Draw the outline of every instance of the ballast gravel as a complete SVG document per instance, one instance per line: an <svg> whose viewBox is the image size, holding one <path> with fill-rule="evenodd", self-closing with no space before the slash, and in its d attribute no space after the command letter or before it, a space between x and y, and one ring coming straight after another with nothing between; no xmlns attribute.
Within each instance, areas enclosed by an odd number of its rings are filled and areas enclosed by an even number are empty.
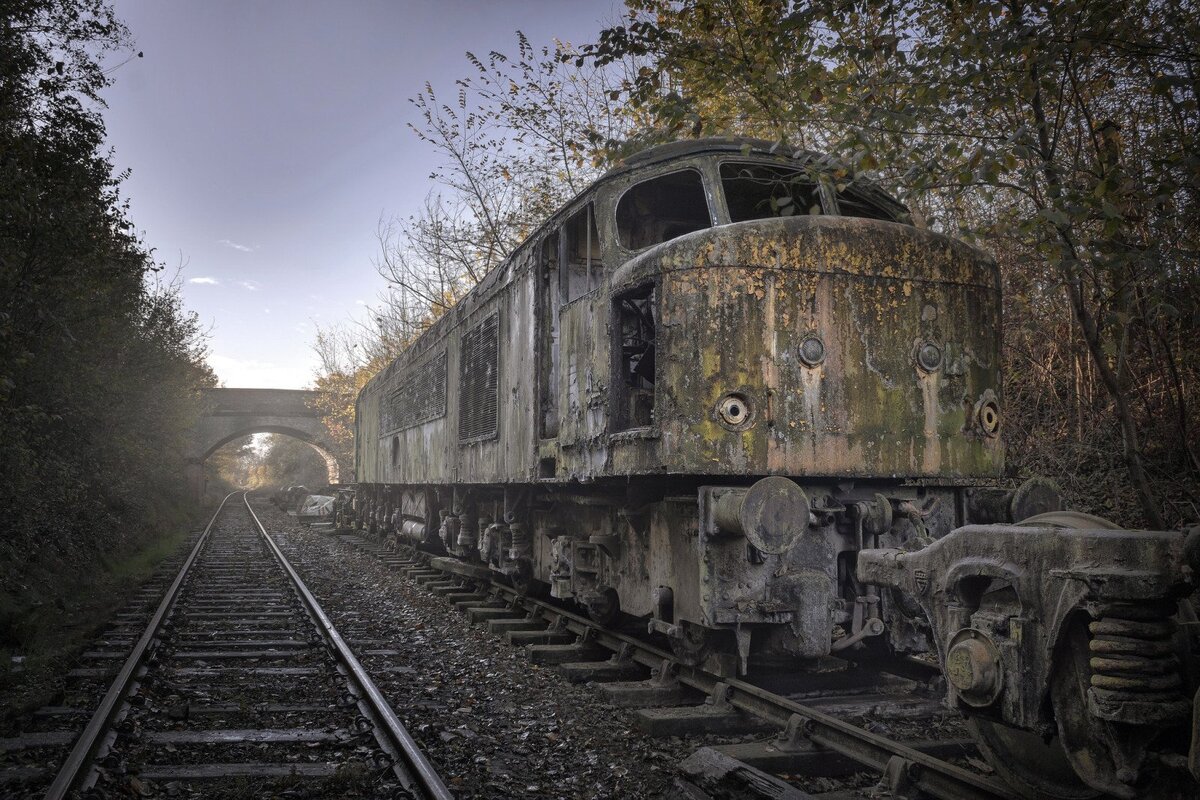
<svg viewBox="0 0 1200 800"><path fill-rule="evenodd" d="M324 531L303 527L265 502L257 501L255 510L345 638L359 642L353 649L453 793L460 797L583 798L657 798L672 795L677 764L695 749L696 742L648 737L635 730L630 712L607 705L593 689L567 682L552 668L531 664L518 649L471 623L445 600L424 590Z"/></svg>

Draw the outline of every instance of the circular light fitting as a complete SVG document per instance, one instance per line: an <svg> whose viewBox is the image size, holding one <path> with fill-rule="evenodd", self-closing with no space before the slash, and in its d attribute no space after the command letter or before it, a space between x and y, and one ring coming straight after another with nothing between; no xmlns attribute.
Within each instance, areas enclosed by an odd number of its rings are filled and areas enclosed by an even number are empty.
<svg viewBox="0 0 1200 800"><path fill-rule="evenodd" d="M810 367L815 367L824 361L825 357L825 347L822 340L818 336L809 334L802 342L799 349L799 357L802 363Z"/></svg>
<svg viewBox="0 0 1200 800"><path fill-rule="evenodd" d="M988 401L980 406L978 417L979 423L984 433L990 437L997 435L1000 427L1000 413L998 405L995 401Z"/></svg>
<svg viewBox="0 0 1200 800"><path fill-rule="evenodd" d="M926 372L931 372L935 371L940 367L942 360L942 352L939 346L935 342L927 341L920 345L917 354L917 362L919 367Z"/></svg>

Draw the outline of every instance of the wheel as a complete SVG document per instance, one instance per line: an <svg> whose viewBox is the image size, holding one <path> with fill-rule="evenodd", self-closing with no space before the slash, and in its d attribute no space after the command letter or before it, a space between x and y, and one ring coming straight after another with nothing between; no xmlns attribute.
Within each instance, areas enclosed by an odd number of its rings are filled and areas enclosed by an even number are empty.
<svg viewBox="0 0 1200 800"><path fill-rule="evenodd" d="M1029 800L1086 800L1101 797L1102 793L1085 784L1078 776L1058 736L1045 743L1037 734L977 718L969 718L966 724L985 759L1008 784Z"/></svg>
<svg viewBox="0 0 1200 800"><path fill-rule="evenodd" d="M1019 526L1027 526L1034 527L1045 526L1081 530L1121 530L1120 526L1107 519L1086 513L1074 511L1050 511L1027 518L1015 523Z"/></svg>
<svg viewBox="0 0 1200 800"><path fill-rule="evenodd" d="M1050 680L1050 695L1058 732L1046 741L1036 734L978 718L968 718L967 724L987 762L1023 797L1033 800L1087 800L1107 795L1130 798L1137 796L1132 788L1116 780L1117 769L1106 746L1110 744L1109 723L1095 718L1087 710L1086 692L1089 681L1088 616L1079 613L1068 624L1058 643ZM1021 520L1017 525L1086 529L1120 530L1119 526L1106 519L1075 511L1052 511Z"/></svg>

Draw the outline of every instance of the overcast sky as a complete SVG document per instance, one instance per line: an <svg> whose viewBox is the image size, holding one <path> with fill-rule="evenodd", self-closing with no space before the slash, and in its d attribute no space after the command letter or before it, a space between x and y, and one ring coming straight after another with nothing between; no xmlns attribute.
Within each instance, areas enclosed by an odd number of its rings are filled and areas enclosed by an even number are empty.
<svg viewBox="0 0 1200 800"><path fill-rule="evenodd" d="M186 305L211 327L211 364L225 386L300 388L312 382L316 365L311 349L315 326L347 320L375 301L384 284L371 266L379 217L414 213L431 187L428 176L436 154L405 127L417 118L408 102L429 80L443 96L452 96L454 79L470 74L464 51L513 53L518 28L537 46L557 38L577 43L593 41L602 24L619 16L617 0L412 0L335 2L114 0L144 56L113 70L105 117L117 168L132 170L123 191L131 201L132 219L169 273L181 265Z"/></svg>

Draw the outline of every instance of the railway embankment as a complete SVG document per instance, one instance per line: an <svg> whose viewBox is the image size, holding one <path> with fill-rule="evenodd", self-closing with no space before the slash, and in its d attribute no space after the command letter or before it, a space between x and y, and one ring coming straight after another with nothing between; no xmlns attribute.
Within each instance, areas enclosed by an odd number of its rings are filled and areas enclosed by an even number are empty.
<svg viewBox="0 0 1200 800"><path fill-rule="evenodd" d="M99 531L85 540L68 537L47 537L33 545L27 537L15 535L0 538L0 732L9 729L16 718L42 704L62 689L61 676L116 612L127 604L165 561L176 554L190 535L199 531L213 508L198 510L194 516L164 521L158 529Z"/></svg>

